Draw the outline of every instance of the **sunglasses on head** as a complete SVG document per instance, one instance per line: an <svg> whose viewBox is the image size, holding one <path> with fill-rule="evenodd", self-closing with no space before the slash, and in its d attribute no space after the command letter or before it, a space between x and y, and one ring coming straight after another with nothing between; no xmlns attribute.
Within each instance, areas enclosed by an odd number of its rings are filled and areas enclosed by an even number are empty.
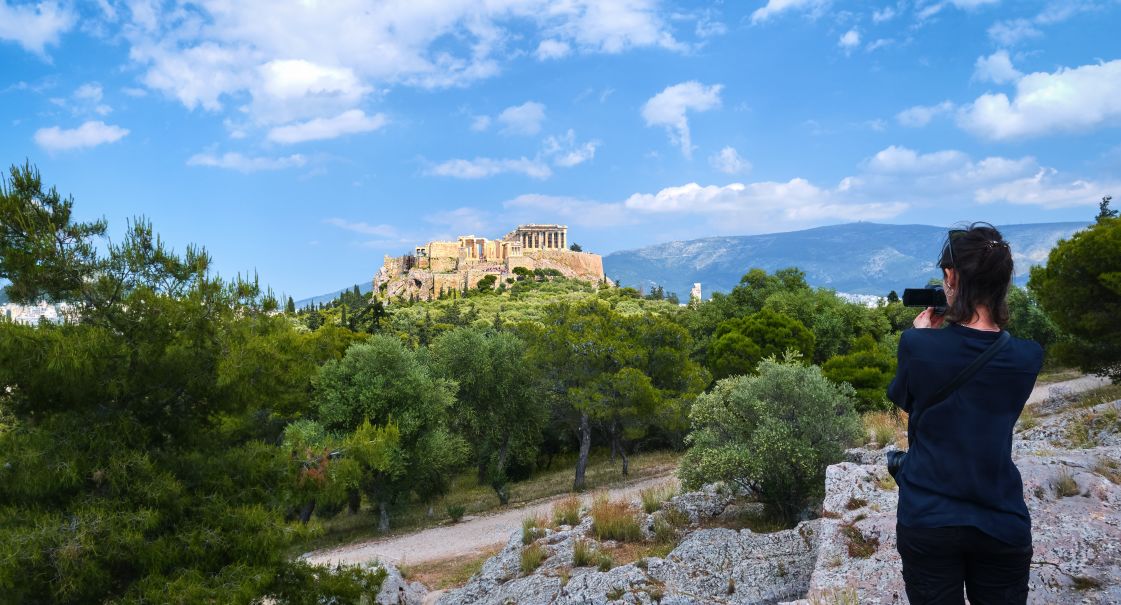
<svg viewBox="0 0 1121 605"><path fill-rule="evenodd" d="M944 266L944 268L953 268L957 266L953 256L953 241L959 237L964 236L968 231L964 229L950 229L948 232L946 247L950 261L948 266Z"/></svg>

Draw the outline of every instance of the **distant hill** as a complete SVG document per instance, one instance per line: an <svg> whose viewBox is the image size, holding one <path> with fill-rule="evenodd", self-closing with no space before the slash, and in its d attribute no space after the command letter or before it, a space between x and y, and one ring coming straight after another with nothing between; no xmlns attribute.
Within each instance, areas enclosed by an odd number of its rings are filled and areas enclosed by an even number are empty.
<svg viewBox="0 0 1121 605"><path fill-rule="evenodd" d="M749 268L757 267L770 271L793 266L805 271L810 285L831 288L842 293L883 295L892 290L921 286L940 275L935 266L937 255L946 236L946 228L923 225L891 225L868 223L851 223L792 232L761 235L716 237L664 243L606 255L603 261L607 276L627 286L648 288L658 284L686 299L694 282L701 282L705 299L714 291L730 291ZM1089 222L1072 222L997 226L1012 245L1015 262L1015 283L1025 284L1031 266L1043 263L1056 242L1087 226Z"/></svg>
<svg viewBox="0 0 1121 605"><path fill-rule="evenodd" d="M337 298L340 294L353 288L353 283L351 286L334 291L329 293L294 301L294 303L297 309L305 307L313 303L317 304L321 304L329 302ZM353 282L360 287L359 288L362 293L369 293L372 289L372 277Z"/></svg>

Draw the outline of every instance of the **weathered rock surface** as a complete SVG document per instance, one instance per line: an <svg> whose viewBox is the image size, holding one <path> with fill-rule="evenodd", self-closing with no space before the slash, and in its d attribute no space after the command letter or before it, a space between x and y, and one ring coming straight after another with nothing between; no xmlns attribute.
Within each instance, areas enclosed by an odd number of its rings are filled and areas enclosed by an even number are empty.
<svg viewBox="0 0 1121 605"><path fill-rule="evenodd" d="M689 532L665 558L651 558L602 572L590 567L572 568L575 542L590 536L591 520L585 517L579 526L548 531L537 541L549 555L538 570L522 575L519 562L523 548L520 532L463 587L442 596L438 605L577 604L770 604L783 602L805 605L816 602L907 603L895 541L896 486L883 465L885 450L854 449L846 452L846 461L828 468L822 518L804 522L793 529L766 534L715 527L758 512L758 505L738 498L732 489L713 487L677 496L663 505L663 510L676 509L690 520ZM1056 412L1017 434L1013 456L1023 478L1026 498L1033 520L1034 548L1029 603L1121 603L1121 485L1121 401L1085 409L1070 409L1070 400L1057 398L1040 407ZM656 518L648 514L642 524L648 535Z"/></svg>
<svg viewBox="0 0 1121 605"><path fill-rule="evenodd" d="M418 582L407 582L396 567L389 563L376 563L375 566L385 568L387 575L375 600L376 605L422 605L428 593L427 587Z"/></svg>

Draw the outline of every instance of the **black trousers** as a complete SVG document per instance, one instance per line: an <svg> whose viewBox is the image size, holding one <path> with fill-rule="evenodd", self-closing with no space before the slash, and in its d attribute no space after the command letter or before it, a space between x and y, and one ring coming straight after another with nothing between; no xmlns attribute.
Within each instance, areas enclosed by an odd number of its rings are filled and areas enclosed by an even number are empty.
<svg viewBox="0 0 1121 605"><path fill-rule="evenodd" d="M902 559L902 571L908 599L912 605L937 605L964 604L963 584L971 605L1006 605L1026 603L1032 553L1032 546L1013 546L996 539L973 527L911 528L897 523L897 547Z"/></svg>

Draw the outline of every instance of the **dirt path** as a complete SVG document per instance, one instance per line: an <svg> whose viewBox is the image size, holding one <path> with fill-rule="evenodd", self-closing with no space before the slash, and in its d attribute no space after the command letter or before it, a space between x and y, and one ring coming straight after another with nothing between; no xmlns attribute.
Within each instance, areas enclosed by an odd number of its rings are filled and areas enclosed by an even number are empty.
<svg viewBox="0 0 1121 605"><path fill-rule="evenodd" d="M565 496L558 496L488 515L467 518L459 524L436 527L406 535L314 551L301 557L312 563L323 564L347 563L351 564L382 560L399 565L443 560L478 553L488 547L505 543L526 517L550 513L553 503ZM676 481L671 468L665 474L636 481L606 491L612 499L637 498L640 491L647 488ZM594 492L583 496L585 503L591 502Z"/></svg>
<svg viewBox="0 0 1121 605"><path fill-rule="evenodd" d="M479 553L484 549L507 541L512 532L520 528L522 520L529 516L549 513L554 502L564 496L558 496L492 514L469 518L458 524L430 528L416 533L319 550L303 555L309 562L324 564L369 562L378 559L392 562L399 565L436 561ZM1085 375L1077 379L1036 387L1029 399L1029 403L1042 401L1055 389L1068 389L1072 392L1085 391L1108 383L1107 379ZM657 485L675 481L672 470L668 468L666 473L607 490L612 499L636 498L641 490ZM586 502L591 498L591 494L583 496Z"/></svg>

